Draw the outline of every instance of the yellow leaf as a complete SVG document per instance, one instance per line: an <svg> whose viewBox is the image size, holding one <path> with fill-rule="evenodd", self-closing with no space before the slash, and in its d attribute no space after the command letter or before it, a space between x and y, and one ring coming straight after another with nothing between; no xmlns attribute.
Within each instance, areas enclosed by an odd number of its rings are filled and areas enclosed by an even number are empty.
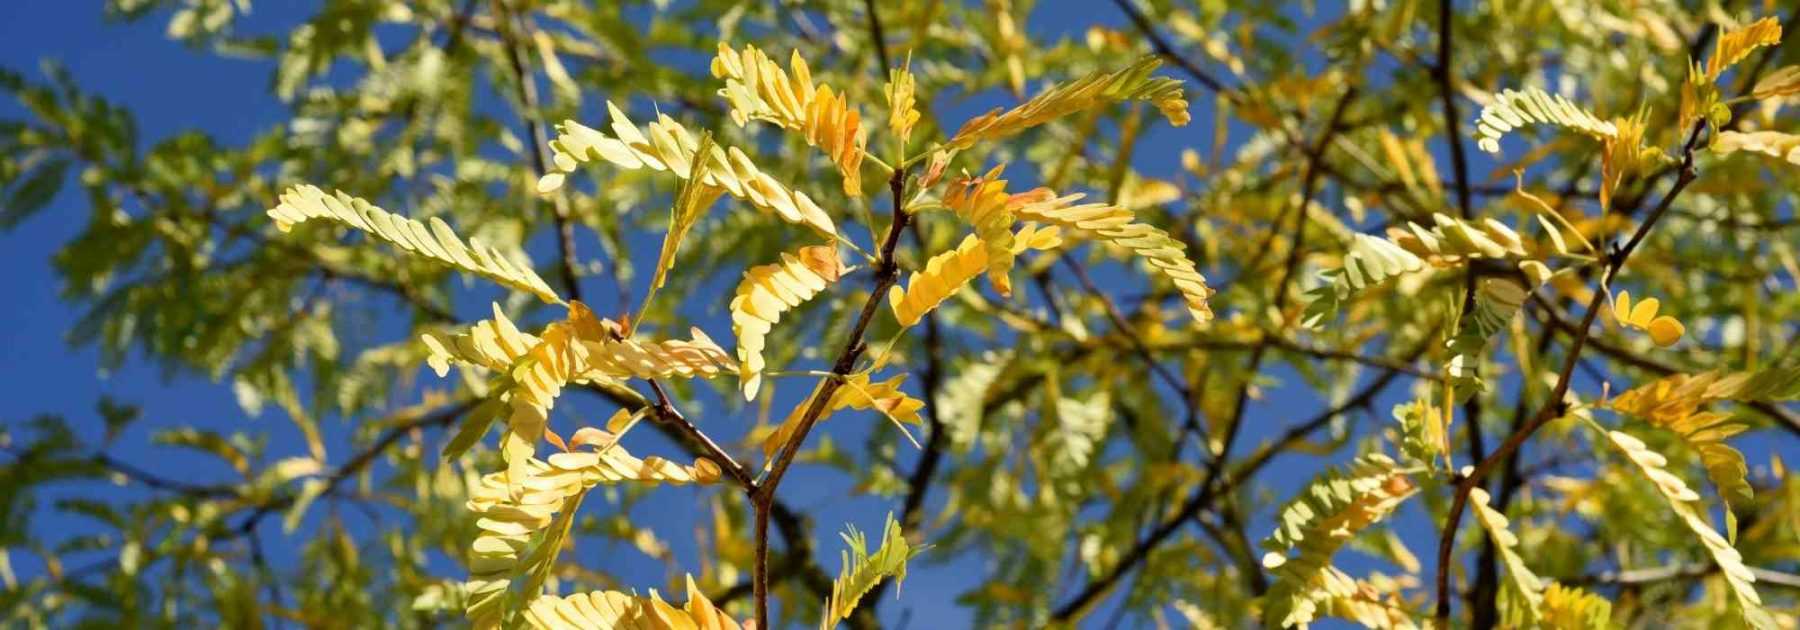
<svg viewBox="0 0 1800 630"><path fill-rule="evenodd" d="M686 181L677 196L671 211L671 220L650 286L654 290L664 286L668 272L672 269L677 252L684 237L702 215L724 192L723 188L704 183L713 162L707 160L696 161L690 177ZM711 154L714 143L711 132L702 132L696 154Z"/></svg>
<svg viewBox="0 0 1800 630"><path fill-rule="evenodd" d="M1791 95L1800 93L1800 65L1792 65L1778 69L1757 82L1752 93L1755 98L1764 99Z"/></svg>
<svg viewBox="0 0 1800 630"><path fill-rule="evenodd" d="M1723 155L1741 151L1755 152L1782 159L1795 164L1800 164L1800 135L1771 131L1740 132L1730 131L1722 131L1709 147L1711 151Z"/></svg>
<svg viewBox="0 0 1800 630"><path fill-rule="evenodd" d="M1727 69L1741 61L1757 48L1779 44L1782 37L1782 27L1775 17L1765 17L1746 26L1728 31L1716 40L1714 54L1708 61L1706 76L1710 79L1715 79Z"/></svg>
<svg viewBox="0 0 1800 630"><path fill-rule="evenodd" d="M1131 210L1116 205L1097 203L1074 205L1084 196L1078 193L1059 197L1046 187L1012 195L1011 205L1014 216L1022 220L1037 221L1071 230L1082 230L1093 234L1103 241L1124 247L1145 260L1150 268L1168 278L1181 294L1191 317L1200 324L1211 322L1213 314L1207 301L1213 292L1184 251L1185 245L1161 230L1147 224L1137 222Z"/></svg>
<svg viewBox="0 0 1800 630"><path fill-rule="evenodd" d="M472 238L465 243L446 223L435 217L430 218L429 224L392 214L364 200L341 192L331 195L314 186L303 185L290 188L281 195L279 205L267 211L280 231L287 232L296 224L314 219L328 219L365 232L400 249L489 279L509 288L527 292L550 304L562 304L562 300L533 270L533 264L517 255L507 255Z"/></svg>
<svg viewBox="0 0 1800 630"><path fill-rule="evenodd" d="M1184 99L1180 80L1151 76L1161 62L1155 55L1146 55L1129 66L1113 72L1097 72L1072 82L1054 87L1025 103L1003 113L999 108L967 121L944 146L954 150L966 149L981 141L997 140L1072 113L1126 100L1148 101L1155 105L1172 125L1183 126L1189 122L1188 103Z"/></svg>
<svg viewBox="0 0 1800 630"><path fill-rule="evenodd" d="M839 260L837 250L831 246L808 246L792 254L782 253L782 262L750 268L739 285L729 306L737 339L737 353L742 390L746 400L753 400L760 387L765 337L784 312L812 298L847 270Z"/></svg>
<svg viewBox="0 0 1800 630"><path fill-rule="evenodd" d="M823 422L832 412L843 409L876 410L898 424L921 424L920 410L924 408L924 402L906 395L900 388L905 379L904 374L879 383L871 383L869 374L861 373L845 377L844 383L834 390L820 417L815 422ZM773 462L775 452L793 438L806 411L812 404L817 392L802 401L776 429L764 438L763 450L769 464Z"/></svg>
<svg viewBox="0 0 1800 630"><path fill-rule="evenodd" d="M1628 311L1627 322L1636 327L1645 328L1656 316L1660 307L1660 302L1657 298L1651 297L1640 301Z"/></svg>
<svg viewBox="0 0 1800 630"><path fill-rule="evenodd" d="M1647 327L1649 333L1654 343L1662 347L1668 347L1674 345L1683 335L1685 331L1684 325L1674 318L1669 316L1660 316L1652 320Z"/></svg>
<svg viewBox="0 0 1800 630"><path fill-rule="evenodd" d="M1011 296L1010 272L1014 258L1012 243L1014 218L1009 204L1010 198L1005 189L1007 181L998 178L1005 165L997 165L981 177L964 179L954 182L943 200L957 215L970 223L987 251L986 260L988 276L998 293L1003 296Z"/></svg>
<svg viewBox="0 0 1800 630"><path fill-rule="evenodd" d="M902 326L912 326L937 307L952 294L959 290L987 267L987 250L980 239L972 235L966 237L957 248L932 257L921 271L913 273L904 289L898 283L889 290L888 301L896 319ZM1061 246L1060 230L1055 226L1039 228L1032 224L1027 224L1011 237L1015 255L1025 249L1048 250Z"/></svg>
<svg viewBox="0 0 1800 630"><path fill-rule="evenodd" d="M791 74L754 46L746 44L740 53L721 42L711 66L712 76L726 80L726 86L718 92L732 106L730 116L741 128L750 119L761 120L801 134L808 145L822 149L841 172L844 193L854 197L861 197L860 167L866 154L866 134L860 127L861 114L848 103L847 94L835 92L829 85L813 85L809 67L796 49L790 56Z"/></svg>
<svg viewBox="0 0 1800 630"><path fill-rule="evenodd" d="M910 72L910 54L907 64L900 68L890 70L889 80L883 89L889 109L888 129L903 145L909 140L911 132L921 116L915 107L915 78Z"/></svg>
<svg viewBox="0 0 1800 630"><path fill-rule="evenodd" d="M705 184L721 188L759 210L776 214L786 221L807 226L825 235L836 235L835 227L828 215L806 194L779 182L758 167L750 157L735 147L715 146L705 158L698 155L698 140L683 125L664 114L641 130L615 104L608 102L612 136L569 119L557 126L559 134L550 144L557 173L546 174L539 182L539 193L547 194L562 186L564 178L557 176L571 172L581 163L603 161L624 169L668 170L684 180L692 177L694 160L703 159L712 162L701 177Z"/></svg>
<svg viewBox="0 0 1800 630"><path fill-rule="evenodd" d="M1668 347L1676 343L1685 333L1685 325L1672 316L1659 316L1660 300L1653 297L1646 298L1633 305L1630 292L1621 290L1617 294L1613 309L1614 317L1622 327L1639 329L1648 332L1653 342L1662 347Z"/></svg>

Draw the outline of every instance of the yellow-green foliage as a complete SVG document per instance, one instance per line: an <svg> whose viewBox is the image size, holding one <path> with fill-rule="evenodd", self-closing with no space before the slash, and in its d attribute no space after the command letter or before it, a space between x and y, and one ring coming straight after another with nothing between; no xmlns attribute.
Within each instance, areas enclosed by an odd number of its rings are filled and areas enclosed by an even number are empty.
<svg viewBox="0 0 1800 630"><path fill-rule="evenodd" d="M878 2L329 2L288 25L241 22L249 2L118 0L105 4L119 31L148 20L191 53L266 71L273 102L199 67L207 98L185 98L176 134L164 115L134 115L139 83L184 96L186 66L114 41L140 80L87 91L93 63L0 75L0 225L8 251L32 253L8 288L9 416L0 418L0 627L410 627L699 628L858 627L1280 627L1345 622L1370 627L1612 628L1614 624L1793 628L1800 483L1788 474L1800 426L1794 192L1800 189L1800 67L1767 3L1618 2L1434 3L1084 2L889 0ZM31 56L74 58L96 38L44 2L16 2L8 23L37 34ZM835 567L828 519L890 511L876 537L850 527ZM191 411L141 369L150 366L206 413L201 426L178 424ZM106 391L91 413L62 394ZM235 398L245 423L201 403ZM75 377L120 374L97 390ZM1261 550L1245 536L1274 522Z"/></svg>
<svg viewBox="0 0 1800 630"><path fill-rule="evenodd" d="M1267 551L1261 562L1274 575L1274 582L1263 598L1263 622L1270 627L1286 627L1309 624L1326 611L1320 608L1334 597L1351 596L1357 592L1356 583L1330 564L1335 553L1359 532L1383 519L1417 490L1405 469L1388 457L1369 453L1352 462L1341 472L1331 469L1308 484L1277 514L1277 528L1261 544Z"/></svg>
<svg viewBox="0 0 1800 630"><path fill-rule="evenodd" d="M879 547L872 555L868 550L868 543L864 534L853 526L841 535L847 547L840 555L841 570L832 587L832 594L825 604L820 629L827 630L849 616L861 598L881 580L891 578L897 590L906 577L906 562L923 550L911 545L904 536L899 525L890 513L884 525Z"/></svg>

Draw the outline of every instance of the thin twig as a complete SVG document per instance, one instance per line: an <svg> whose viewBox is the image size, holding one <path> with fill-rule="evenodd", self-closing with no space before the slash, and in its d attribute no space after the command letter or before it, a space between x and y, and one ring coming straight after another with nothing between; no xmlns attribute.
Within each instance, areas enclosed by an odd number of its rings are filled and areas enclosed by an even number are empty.
<svg viewBox="0 0 1800 630"><path fill-rule="evenodd" d="M1450 613L1449 590L1449 569L1457 528L1470 494L1488 474L1540 428L1561 415L1566 407L1564 399L1571 385L1574 369L1591 332L1593 323L1606 296L1605 288L1683 190L1696 178L1693 153L1704 126L1703 120L1695 125L1681 151L1682 159L1675 183L1623 247L1610 256L1606 269L1571 343L1554 387L1548 398L1529 424L1514 432L1492 453L1482 460L1469 475L1460 478L1440 536L1437 558L1435 618L1439 627L1448 627Z"/></svg>
<svg viewBox="0 0 1800 630"><path fill-rule="evenodd" d="M768 472L752 494L755 511L755 535L753 587L758 628L768 628L768 528L771 505L780 482L802 446L812 427L822 415L830 400L867 348L863 339L889 288L897 282L899 273L895 252L911 218L904 205L906 186L906 169L896 169L890 179L893 208L893 220L880 247L875 265L875 283L832 368L833 377L823 381L797 423L795 433L777 453Z"/></svg>
<svg viewBox="0 0 1800 630"><path fill-rule="evenodd" d="M1170 61L1189 75L1197 82L1214 92L1235 100L1239 97L1238 93L1196 65L1178 52L1154 27L1146 16L1135 5L1133 0L1114 0L1115 4L1127 15L1136 27L1151 43L1158 55Z"/></svg>
<svg viewBox="0 0 1800 630"><path fill-rule="evenodd" d="M1112 568L1091 581L1072 598L1053 611L1052 620L1068 621L1082 613L1141 562L1185 521L1209 505L1220 487L1216 482L1228 467L1227 462L1246 410L1250 386L1272 344L1262 342L1254 348L1231 418L1208 464L1203 481L1173 519L1167 520L1119 560ZM1310 153L1297 212L1295 233L1282 279L1275 285L1274 310L1279 311L1286 300L1288 284L1296 274L1303 249L1307 210L1317 190L1317 179L1321 171L1315 164L1323 160L1324 152L1337 132L1356 90L1350 87L1339 99L1329 120Z"/></svg>
<svg viewBox="0 0 1800 630"><path fill-rule="evenodd" d="M1578 585L1637 585L1707 576L1720 571L1716 563L1670 564L1662 567L1601 572L1597 574L1558 579L1562 583ZM1788 573L1757 567L1747 567L1759 585L1784 587L1790 589L1800 589L1800 576Z"/></svg>
<svg viewBox="0 0 1800 630"><path fill-rule="evenodd" d="M547 172L549 138L542 123L535 77L530 72L519 50L519 35L529 36L529 25L524 17L512 15L502 0L494 0L493 5L503 46L509 65L517 81L516 89L521 105L521 116L525 121L533 146L530 155L535 176L542 178ZM553 212L552 219L556 230L559 259L559 273L570 298L579 301L582 297L576 260L573 229L567 199L562 195L553 195L551 199ZM620 304L621 312L630 312L629 304ZM526 30L522 34L514 29ZM625 297L621 287L621 300Z"/></svg>
<svg viewBox="0 0 1800 630"><path fill-rule="evenodd" d="M325 477L325 486L316 498L325 499L333 496L344 483L364 471L380 456L407 434L420 429L447 426L475 406L477 400L465 400L392 426L385 430L368 446ZM274 512L290 507L297 499L297 495L287 494L272 499L256 507L245 520L232 531L234 536L253 535L257 525Z"/></svg>

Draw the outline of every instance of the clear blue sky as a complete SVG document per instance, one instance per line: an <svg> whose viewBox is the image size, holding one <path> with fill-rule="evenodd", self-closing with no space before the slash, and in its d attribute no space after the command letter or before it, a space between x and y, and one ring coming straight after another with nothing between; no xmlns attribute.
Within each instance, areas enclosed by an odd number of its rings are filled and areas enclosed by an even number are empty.
<svg viewBox="0 0 1800 630"><path fill-rule="evenodd" d="M272 456L300 454L291 425L272 410L252 419L237 405L228 385L188 373L167 374L145 362L133 361L115 373L101 373L95 349L70 347L62 340L80 310L60 300L49 257L85 223L88 209L78 190L67 189L48 210L0 239L0 259L7 271L0 279L0 343L0 417L11 421L46 412L63 414L78 426L99 430L93 403L103 394L143 406L144 417L111 451L116 456L168 476L200 480L229 478L229 469L145 444L149 428L179 424L272 435ZM272 64L265 61L219 58L164 39L161 18L130 25L104 23L98 1L15 0L0 7L0 65L35 75L39 59L61 60L83 87L133 111L146 142L196 128L230 145L287 120L286 108L266 89ZM899 602L884 604L883 616L892 623L907 615L913 628L965 626L967 616L944 606L972 584L982 568L976 559L944 565L917 564ZM819 482L802 473L783 486L783 498L814 513L822 566L837 569L835 532L846 521L873 530L893 504L867 498L847 499L849 489L840 481ZM1140 147L1136 163L1151 175L1172 176L1180 147L1210 145L1210 116L1200 110L1209 96L1194 97L1197 124L1178 130L1158 127ZM1078 36L1090 22L1124 26L1124 17L1104 3L1067 0L1041 3L1032 21L1034 37ZM1289 396L1285 390L1253 407L1239 453L1318 409L1313 395ZM662 566L626 549L584 549L574 556L597 567L621 572L648 571L638 587L662 583ZM641 506L639 518L668 525L667 532L685 531L698 503L690 491L673 491ZM247 27L257 32L285 32L304 12L285 2L258 3ZM1318 460L1294 458L1289 465L1274 466L1270 480L1287 493L1318 470ZM1434 531L1412 508L1401 529L1425 562ZM869 428L884 429L879 423L838 421L827 427L841 444L859 444ZM334 420L328 426L334 462L348 453L346 424ZM281 551L279 526L269 526L263 533L279 564L293 557ZM1765 461L1773 441L1757 439L1745 445L1752 462ZM88 525L64 518L39 519L37 526L79 531ZM697 551L679 535L671 535L681 560L691 567ZM1407 387L1397 383L1375 408L1384 410L1401 399ZM1250 534L1259 540L1269 529L1267 512L1257 515ZM24 577L42 569L17 555L13 558ZM1348 553L1343 566L1357 570L1375 566ZM0 118L21 115L16 103L0 102ZM538 260L548 260L547 241L534 241ZM484 313L459 302L459 314L472 318ZM117 493L136 491L101 486L87 491ZM441 562L445 578L461 576ZM599 403L587 402L589 413L600 413ZM654 257L654 245L636 248ZM721 322L713 335L726 340Z"/></svg>

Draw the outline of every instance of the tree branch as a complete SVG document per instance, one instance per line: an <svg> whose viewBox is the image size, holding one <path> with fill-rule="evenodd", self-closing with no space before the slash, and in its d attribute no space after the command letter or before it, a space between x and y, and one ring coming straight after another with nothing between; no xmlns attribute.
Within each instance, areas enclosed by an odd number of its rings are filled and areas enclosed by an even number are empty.
<svg viewBox="0 0 1800 630"><path fill-rule="evenodd" d="M1458 480L1451 506L1440 534L1436 571L1436 604L1435 618L1439 627L1448 627L1450 613L1449 590L1449 567L1457 528L1470 494L1493 468L1499 465L1541 427L1561 415L1565 407L1564 398L1570 388L1574 368L1591 332L1593 323L1606 296L1605 288L1680 194L1697 176L1693 163L1693 153L1705 125L1703 120L1695 125L1682 149L1682 157L1677 179L1669 191L1622 248L1609 257L1607 267L1573 339L1554 387L1548 398L1529 424L1514 432L1492 453L1480 462L1471 474Z"/></svg>
<svg viewBox="0 0 1800 630"><path fill-rule="evenodd" d="M1255 346L1229 422L1208 465L1201 484L1173 518L1165 521L1147 537L1125 554L1112 569L1090 582L1075 596L1052 612L1052 620L1069 621L1079 615L1146 558L1153 549L1172 534L1181 524L1208 506L1219 487L1216 482L1224 471L1247 407L1250 385L1272 343L1262 342ZM1302 192L1296 212L1294 235L1282 278L1274 287L1274 311L1280 311L1287 298L1287 290L1302 257L1307 211L1317 190L1318 166L1357 91L1353 86L1338 99L1331 117L1308 156L1308 166L1303 177Z"/></svg>
<svg viewBox="0 0 1800 630"><path fill-rule="evenodd" d="M813 426L823 414L830 400L867 348L862 339L891 286L898 280L899 270L894 254L911 218L904 206L907 169L896 169L890 179L894 216L879 251L875 268L875 283L833 366L830 377L823 381L800 418L794 435L776 454L769 471L752 494L755 511L755 546L753 580L757 628L769 628L768 605L768 524L776 490Z"/></svg>
<svg viewBox="0 0 1800 630"><path fill-rule="evenodd" d="M546 166L549 139L542 123L536 83L519 50L519 28L529 37L529 26L523 17L512 14L506 6L505 0L493 0L493 6L504 51L511 69L517 80L516 89L521 105L521 116L524 120L533 145L530 155L535 176L542 178L548 171ZM576 257L573 231L567 199L562 195L553 195L552 200L552 219L556 230L559 259L559 273L570 298L577 301L582 300ZM621 312L629 312L630 304L619 304ZM621 300L625 297L621 286Z"/></svg>

